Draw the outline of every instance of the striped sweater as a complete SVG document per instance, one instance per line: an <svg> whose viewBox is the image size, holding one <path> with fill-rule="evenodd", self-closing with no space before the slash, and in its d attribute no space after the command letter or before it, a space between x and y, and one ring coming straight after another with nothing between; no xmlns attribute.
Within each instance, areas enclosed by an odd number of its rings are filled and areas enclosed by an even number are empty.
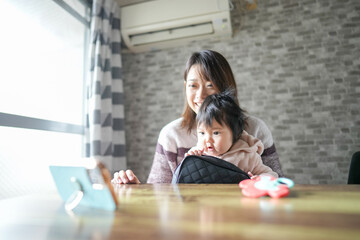
<svg viewBox="0 0 360 240"><path fill-rule="evenodd" d="M185 155L191 147L196 146L197 142L196 128L193 128L190 134L187 129L181 127L182 118L179 118L166 125L160 132L153 163L147 182L148 183L171 183L172 177L177 165L181 162ZM250 115L247 120L248 125L245 129L245 131L256 138L260 139L265 147L261 157L264 164L269 167L281 177L283 176L279 160L270 130L263 121Z"/></svg>

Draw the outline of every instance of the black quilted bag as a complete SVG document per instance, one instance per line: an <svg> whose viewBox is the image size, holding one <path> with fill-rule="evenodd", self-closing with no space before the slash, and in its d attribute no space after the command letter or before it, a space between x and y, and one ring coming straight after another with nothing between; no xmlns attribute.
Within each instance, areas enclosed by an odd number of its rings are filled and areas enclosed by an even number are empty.
<svg viewBox="0 0 360 240"><path fill-rule="evenodd" d="M210 156L199 156L191 155L186 157L185 157L183 161L178 165L173 176L172 182L173 184L182 183L196 183L219 184L229 184L234 183L238 184L241 180L250 179L249 175L233 164L218 158Z"/></svg>

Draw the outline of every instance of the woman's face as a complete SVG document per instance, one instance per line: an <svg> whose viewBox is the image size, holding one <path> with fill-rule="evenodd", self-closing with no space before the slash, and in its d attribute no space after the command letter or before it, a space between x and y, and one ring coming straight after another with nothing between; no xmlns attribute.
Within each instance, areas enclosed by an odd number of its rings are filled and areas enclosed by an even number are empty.
<svg viewBox="0 0 360 240"><path fill-rule="evenodd" d="M211 82L201 78L201 76L199 73L199 66L197 65L193 65L190 69L188 73L186 81L184 82L186 91L186 96L187 102L191 109L197 114L199 110L201 105L206 97L210 95L214 94L218 92L217 88Z"/></svg>

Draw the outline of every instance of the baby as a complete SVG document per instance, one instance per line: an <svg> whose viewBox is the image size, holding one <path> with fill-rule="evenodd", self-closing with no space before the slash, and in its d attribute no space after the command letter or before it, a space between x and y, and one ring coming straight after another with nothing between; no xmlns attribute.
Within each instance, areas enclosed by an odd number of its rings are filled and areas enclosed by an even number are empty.
<svg viewBox="0 0 360 240"><path fill-rule="evenodd" d="M248 134L244 129L246 124L246 117L243 110L239 106L234 99L232 91L230 90L224 92L208 96L202 104L196 117L197 125L197 134L198 140L197 145L189 150L185 155L207 155L216 157L222 159L235 165L247 173L252 177L259 175L270 175L274 177L278 177L277 173L267 166L263 164L261 157L264 147L261 141Z"/></svg>

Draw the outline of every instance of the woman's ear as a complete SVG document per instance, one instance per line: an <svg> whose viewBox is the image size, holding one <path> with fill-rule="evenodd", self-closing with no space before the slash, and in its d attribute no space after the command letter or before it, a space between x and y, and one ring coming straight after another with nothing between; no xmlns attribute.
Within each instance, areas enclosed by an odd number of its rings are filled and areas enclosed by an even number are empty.
<svg viewBox="0 0 360 240"><path fill-rule="evenodd" d="M184 80L184 93L186 97L186 91L187 89L186 88L187 82L188 81Z"/></svg>

